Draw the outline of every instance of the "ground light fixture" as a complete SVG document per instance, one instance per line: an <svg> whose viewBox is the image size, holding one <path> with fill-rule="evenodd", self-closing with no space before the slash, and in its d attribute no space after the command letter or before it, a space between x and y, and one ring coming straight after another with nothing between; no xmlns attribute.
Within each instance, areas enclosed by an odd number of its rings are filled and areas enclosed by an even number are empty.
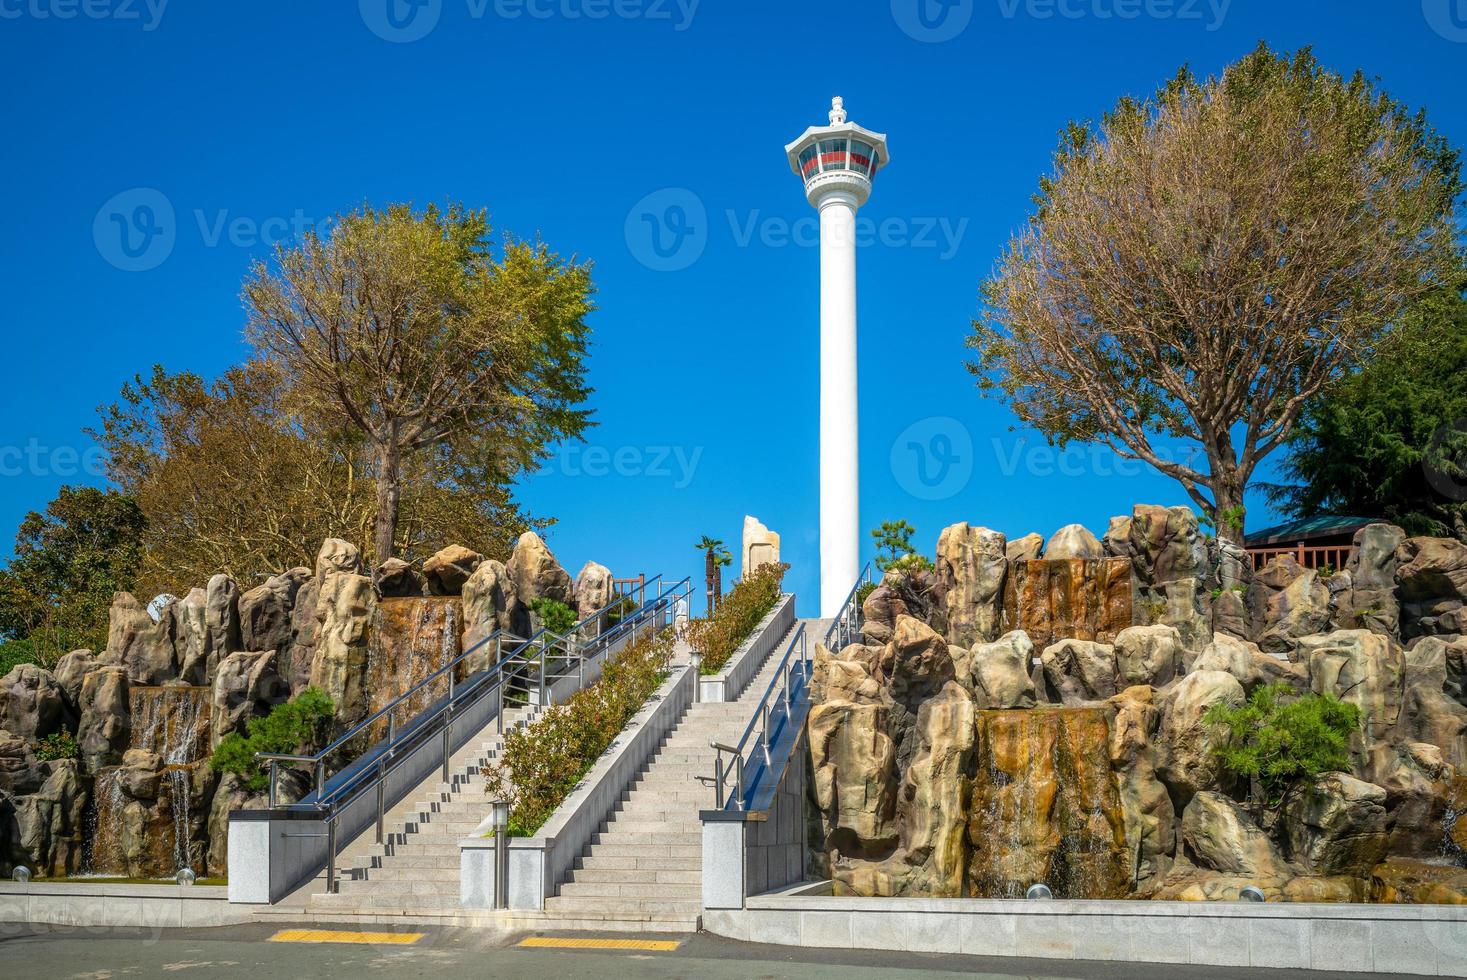
<svg viewBox="0 0 1467 980"><path fill-rule="evenodd" d="M1241 901L1252 903L1262 903L1266 901L1266 897L1263 891L1259 887L1251 885L1242 889L1239 896Z"/></svg>
<svg viewBox="0 0 1467 980"><path fill-rule="evenodd" d="M24 885L29 883L32 878L32 873L30 869L22 865L18 865L13 869L12 876L12 880L19 884Z"/></svg>
<svg viewBox="0 0 1467 980"><path fill-rule="evenodd" d="M694 703L701 701L701 669L703 657L701 652L695 650L690 653L691 668L695 677L694 688Z"/></svg>
<svg viewBox="0 0 1467 980"><path fill-rule="evenodd" d="M1035 883L1029 887L1026 893L1026 898L1030 900L1043 901L1052 900L1054 896L1051 889L1045 883Z"/></svg>
<svg viewBox="0 0 1467 980"><path fill-rule="evenodd" d="M179 870L176 875L176 881L181 886L192 886L196 883L197 877L195 872L190 867L184 867Z"/></svg>
<svg viewBox="0 0 1467 980"><path fill-rule="evenodd" d="M508 909L508 832L510 805L506 800L496 799L491 804L489 823L495 834L495 873L493 903L494 909Z"/></svg>

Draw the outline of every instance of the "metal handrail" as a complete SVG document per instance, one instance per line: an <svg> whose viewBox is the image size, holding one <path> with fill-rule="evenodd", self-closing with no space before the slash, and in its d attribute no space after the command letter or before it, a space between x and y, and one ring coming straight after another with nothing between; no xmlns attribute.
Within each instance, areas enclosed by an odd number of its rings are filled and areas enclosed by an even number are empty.
<svg viewBox="0 0 1467 980"><path fill-rule="evenodd" d="M855 600L860 588L873 580L873 565L868 562L863 568L852 588L848 593L841 607L824 636L824 644L829 651L837 652L850 642L855 633L859 631L861 612L860 606Z"/></svg>
<svg viewBox="0 0 1467 980"><path fill-rule="evenodd" d="M449 779L453 714L461 707L466 707L492 691L499 691L498 725L503 732L505 689L519 674L511 668L539 663L539 692L548 697L551 683L570 674L550 675L545 672L546 653L552 648L551 640L560 645L607 611L603 610L576 625L565 637L543 628L441 704L412 720L399 740L393 730L375 761L326 794L324 753L313 756L288 756L260 753L255 758L270 762L270 809L305 809L323 815L327 825L327 892L337 891L335 860L340 811L373 786L377 793L376 840L383 843L386 811L385 780L414 757L410 750L435 733L443 738L444 781ZM576 658L581 678L577 686L584 686L585 661L630 631L634 641L643 623L649 621L656 631L658 617L691 596L691 578L685 578L648 601L643 589L642 604L580 648L566 645L566 659ZM313 763L315 768L315 798L282 806L277 803L275 789L280 761ZM536 657L521 656L539 643ZM660 574L648 582L661 581Z"/></svg>
<svg viewBox="0 0 1467 980"><path fill-rule="evenodd" d="M789 721L796 695L795 682L798 676L807 686L812 672L805 626L801 624L785 650L775 674L760 699L750 720L737 744L733 747L714 741L709 744L716 751L713 781L717 808L724 809L726 773L723 760L725 753L732 755L736 791L729 801L740 811L746 808L745 750L758 729L757 749L762 752L763 762L766 766L772 763L771 744L778 736L772 737L777 710L782 708L782 721ZM793 670L790 661L798 647L799 659Z"/></svg>
<svg viewBox="0 0 1467 980"><path fill-rule="evenodd" d="M453 673L459 666L482 651L491 643L495 644L497 661L483 674L492 674L545 634L560 637L545 628L529 638L523 638L502 629L495 631L462 653L448 664L422 680L372 715L350 729L311 757L274 760L308 763L316 770L316 782L319 787L324 781L323 769L330 756L384 719L389 723L388 747L396 736L393 714L414 696L448 674L449 680L449 702L454 701L456 694ZM593 623L598 623L610 612L622 606L628 597L622 596L574 625L567 635L575 635ZM632 615L646 606L646 586L660 581L662 576L658 575L645 581L641 589L641 601ZM507 657L502 654L505 640L519 643ZM269 761L269 755L261 753L254 757L261 761ZM413 722L424 723L421 717Z"/></svg>
<svg viewBox="0 0 1467 980"><path fill-rule="evenodd" d="M777 673L766 689L736 746L709 742L716 754L713 781L717 809L726 809L725 789L728 773L724 763L724 754L731 754L735 793L726 802L736 810L744 811L748 805L745 750L758 727L758 745L765 767L772 764L771 745L779 740L773 732L776 722L786 724L808 688L813 670L803 623L782 656ZM860 629L861 610L856 598L862 586L872 581L872 566L869 562L862 570L823 638L827 649L836 650ZM797 644L800 649L799 671L790 669L789 662ZM778 703L771 704L778 689L784 695ZM837 646L831 641L839 635L841 641ZM781 707L783 714L776 718L776 709ZM796 687L796 679L803 680L803 685Z"/></svg>

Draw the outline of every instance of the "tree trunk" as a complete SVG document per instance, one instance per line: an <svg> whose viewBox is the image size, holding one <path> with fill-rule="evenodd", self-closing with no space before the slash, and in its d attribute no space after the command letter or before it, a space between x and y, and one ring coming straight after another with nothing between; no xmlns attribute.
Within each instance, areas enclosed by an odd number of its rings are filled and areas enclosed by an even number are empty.
<svg viewBox="0 0 1467 980"><path fill-rule="evenodd" d="M400 448L394 443L379 447L376 487L377 505L374 536L375 560L377 566L395 556L395 535L397 529L401 494L401 463Z"/></svg>
<svg viewBox="0 0 1467 980"><path fill-rule="evenodd" d="M715 608L715 581L717 568L713 549L708 549L705 554L705 564L707 615L711 617Z"/></svg>
<svg viewBox="0 0 1467 980"><path fill-rule="evenodd" d="M722 574L721 569L721 564L715 563L714 593L716 605L721 605L722 594L721 581Z"/></svg>
<svg viewBox="0 0 1467 980"><path fill-rule="evenodd" d="M1213 479L1214 514L1213 518L1218 540L1243 547L1246 527L1243 500L1243 486L1234 473L1225 473Z"/></svg>

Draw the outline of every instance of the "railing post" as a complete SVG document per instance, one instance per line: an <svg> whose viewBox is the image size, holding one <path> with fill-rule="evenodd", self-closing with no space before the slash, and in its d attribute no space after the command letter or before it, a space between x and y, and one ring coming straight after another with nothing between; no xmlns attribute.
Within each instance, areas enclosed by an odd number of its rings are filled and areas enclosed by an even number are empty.
<svg viewBox="0 0 1467 980"><path fill-rule="evenodd" d="M325 771L325 760L321 759L316 761L315 772L315 789L318 805L324 793Z"/></svg>
<svg viewBox="0 0 1467 980"><path fill-rule="evenodd" d="M333 814L327 821L327 890L328 894L334 894L338 892L338 885L336 879L336 857L337 817Z"/></svg>
<svg viewBox="0 0 1467 980"><path fill-rule="evenodd" d="M384 843L385 807L385 782L380 763L376 789L376 807L377 811L376 822L376 841L379 845Z"/></svg>
<svg viewBox="0 0 1467 980"><path fill-rule="evenodd" d="M538 700L541 706L547 706L550 700L546 688L546 652L544 644L542 643L538 664L539 686L539 693Z"/></svg>
<svg viewBox="0 0 1467 980"><path fill-rule="evenodd" d="M761 727L761 739L766 766L771 764L772 760L770 749L769 736L769 706L767 701L761 704L760 713L762 718Z"/></svg>
<svg viewBox="0 0 1467 980"><path fill-rule="evenodd" d="M504 733L505 695L505 689L507 681L504 671L501 669L498 685L497 732L501 737Z"/></svg>
<svg viewBox="0 0 1467 980"><path fill-rule="evenodd" d="M715 790L716 808L721 810L724 805L723 778L722 750L716 750L715 765Z"/></svg>
<svg viewBox="0 0 1467 980"><path fill-rule="evenodd" d="M395 711L389 713L388 718L388 736L387 738L388 746L391 747L396 738L396 732Z"/></svg>
<svg viewBox="0 0 1467 980"><path fill-rule="evenodd" d="M746 808L745 793L744 764L742 755L736 756L737 776L736 784L737 786L737 793L736 806L741 811Z"/></svg>
<svg viewBox="0 0 1467 980"><path fill-rule="evenodd" d="M277 805L278 761L272 758L269 762L269 779L268 802L269 809L275 809Z"/></svg>
<svg viewBox="0 0 1467 980"><path fill-rule="evenodd" d="M451 729L452 721L451 712L445 716L442 738L443 761L442 766L442 780L445 784L450 783Z"/></svg>

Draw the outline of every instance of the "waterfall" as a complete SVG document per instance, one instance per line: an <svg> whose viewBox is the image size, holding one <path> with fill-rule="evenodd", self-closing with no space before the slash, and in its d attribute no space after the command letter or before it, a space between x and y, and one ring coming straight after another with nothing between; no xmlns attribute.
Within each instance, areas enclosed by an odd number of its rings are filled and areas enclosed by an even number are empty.
<svg viewBox="0 0 1467 980"><path fill-rule="evenodd" d="M460 600L454 597L385 598L378 603L369 640L367 678L369 714L374 714L458 657L461 649L462 617ZM392 719L400 728L448 693L448 681L445 677L416 693L392 713ZM383 719L373 733L374 740L386 736L387 720Z"/></svg>
<svg viewBox="0 0 1467 980"><path fill-rule="evenodd" d="M968 835L974 848L969 871L970 892L977 897L1022 898L1030 884L1047 883L1057 898L1121 898L1127 894L1129 881L1121 802L1107 754L1109 732L1104 710L1091 708L977 711L976 770Z"/></svg>
<svg viewBox="0 0 1467 980"><path fill-rule="evenodd" d="M105 767L96 773L86 821L87 839L83 867L88 874L150 878L170 878L183 866L202 874L202 854L196 842L203 832L204 808L195 806L195 797L202 797L207 787L204 770L209 758L211 688L184 686L152 687L138 686L130 690L131 748L155 754L161 766L155 771L139 765Z"/></svg>

